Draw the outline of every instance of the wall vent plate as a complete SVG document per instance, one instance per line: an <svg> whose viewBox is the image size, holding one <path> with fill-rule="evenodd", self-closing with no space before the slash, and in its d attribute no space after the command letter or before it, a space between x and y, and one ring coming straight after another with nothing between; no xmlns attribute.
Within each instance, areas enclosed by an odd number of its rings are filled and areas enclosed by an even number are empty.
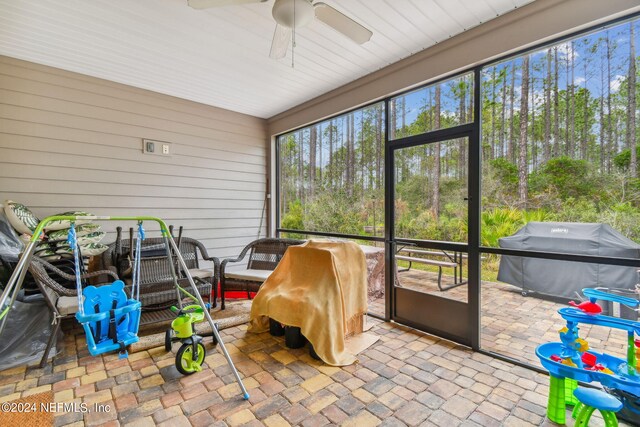
<svg viewBox="0 0 640 427"><path fill-rule="evenodd" d="M143 139L142 142L143 154L150 154L164 156L170 156L173 152L172 147L172 143L163 141L152 140L148 139Z"/></svg>

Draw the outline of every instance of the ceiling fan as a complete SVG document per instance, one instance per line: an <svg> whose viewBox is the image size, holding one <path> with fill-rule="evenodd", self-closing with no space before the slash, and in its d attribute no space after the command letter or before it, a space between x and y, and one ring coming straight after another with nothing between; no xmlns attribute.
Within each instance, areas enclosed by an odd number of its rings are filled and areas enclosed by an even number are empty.
<svg viewBox="0 0 640 427"><path fill-rule="evenodd" d="M295 29L302 27L310 23L314 17L360 45L370 40L372 32L352 19L330 6L322 2L311 3L314 0L275 0L272 10L272 15L277 24L273 38L270 53L270 58L279 59L285 57L293 33L295 48ZM202 9L251 3L263 3L269 0L188 0L188 5L195 9Z"/></svg>

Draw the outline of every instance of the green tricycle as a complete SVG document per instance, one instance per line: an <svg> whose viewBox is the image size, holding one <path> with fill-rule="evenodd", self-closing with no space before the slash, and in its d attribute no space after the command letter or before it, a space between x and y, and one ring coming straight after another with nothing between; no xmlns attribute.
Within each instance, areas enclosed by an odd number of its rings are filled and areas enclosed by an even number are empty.
<svg viewBox="0 0 640 427"><path fill-rule="evenodd" d="M180 341L182 344L176 354L175 363L177 370L184 375L189 375L201 371L201 367L206 357L206 350L203 341L203 337L212 336L214 346L218 344L217 338L213 332L200 335L196 333L195 325L204 321L205 317L203 308L199 305L189 305L180 309L174 306L170 309L178 315L171 323L171 328L166 331L165 336L165 351L171 351L173 342ZM217 332L219 327L215 322L214 326Z"/></svg>

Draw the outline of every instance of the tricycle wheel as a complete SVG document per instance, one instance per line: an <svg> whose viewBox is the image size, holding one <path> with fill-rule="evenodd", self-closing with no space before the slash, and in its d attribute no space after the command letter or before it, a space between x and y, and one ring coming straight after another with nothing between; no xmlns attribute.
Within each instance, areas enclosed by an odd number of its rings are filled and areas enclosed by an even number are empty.
<svg viewBox="0 0 640 427"><path fill-rule="evenodd" d="M172 335L173 330L172 329L168 329L165 333L165 341L164 346L166 351L169 352L172 350Z"/></svg>
<svg viewBox="0 0 640 427"><path fill-rule="evenodd" d="M206 355L206 351L204 345L200 342L196 343L197 351L197 355L194 355L193 350L193 344L190 343L186 343L181 346L176 355L176 367L178 371L184 375L189 375L200 371Z"/></svg>

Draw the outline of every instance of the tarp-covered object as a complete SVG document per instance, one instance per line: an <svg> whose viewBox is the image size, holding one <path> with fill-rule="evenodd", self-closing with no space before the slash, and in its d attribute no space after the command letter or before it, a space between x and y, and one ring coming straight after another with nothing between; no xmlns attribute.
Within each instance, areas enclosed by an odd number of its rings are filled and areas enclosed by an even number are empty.
<svg viewBox="0 0 640 427"><path fill-rule="evenodd" d="M619 266L508 256L502 256L497 280L521 287L526 292L532 291L553 296L575 299L583 288L599 286L615 288L633 289L638 282L637 268ZM530 222L512 236L499 239L499 246L503 248L544 252L550 252L625 258L640 258L640 246L624 236L607 224L586 223Z"/></svg>
<svg viewBox="0 0 640 427"><path fill-rule="evenodd" d="M284 256L274 271L262 285L252 304L250 332L263 332L268 330L268 317L286 325L300 327L302 333L313 345L315 351L325 363L336 366L343 366L355 363L356 357L345 348L345 336L363 331L363 318L367 310L367 266L364 253L358 245L352 242L339 242L310 241L302 245L289 247Z"/></svg>
<svg viewBox="0 0 640 427"><path fill-rule="evenodd" d="M17 366L30 364L41 359L49 338L52 332L51 318L49 314L50 310L44 301L37 301L29 303L15 301L7 317L6 325L0 336L0 371ZM49 358L57 353L55 348L50 351Z"/></svg>

